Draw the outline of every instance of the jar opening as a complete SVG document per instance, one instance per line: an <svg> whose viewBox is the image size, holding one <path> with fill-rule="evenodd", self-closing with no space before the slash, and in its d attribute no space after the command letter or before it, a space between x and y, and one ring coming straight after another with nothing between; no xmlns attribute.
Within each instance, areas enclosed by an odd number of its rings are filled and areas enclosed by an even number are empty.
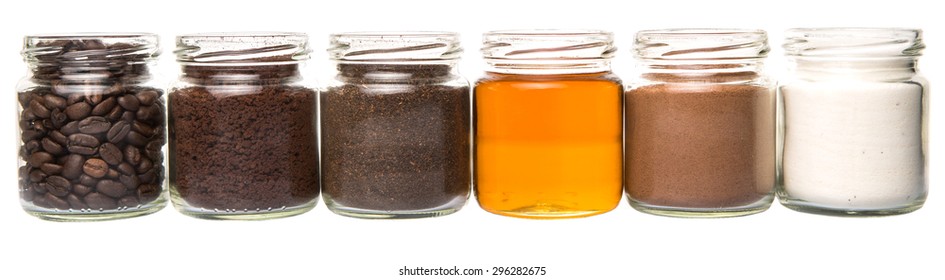
<svg viewBox="0 0 945 280"><path fill-rule="evenodd" d="M146 33L77 33L68 34L31 35L24 38L23 58L28 64L32 73L32 79L37 81L70 80L78 79L85 80L119 79L123 80L145 78L149 77L149 69L147 64L153 61L160 53L158 46L158 35Z"/></svg>
<svg viewBox="0 0 945 280"><path fill-rule="evenodd" d="M635 39L634 50L636 57L643 59L674 60L684 61L689 60L716 60L739 59L760 59L766 57L770 49L767 42L767 35L765 31L761 30L733 29L666 29L662 30L646 30L638 32Z"/></svg>
<svg viewBox="0 0 945 280"><path fill-rule="evenodd" d="M859 57L915 57L920 56L925 47L921 29L887 28L799 28L786 30L786 39L783 45L786 56L825 57L848 57L852 58Z"/></svg>
<svg viewBox="0 0 945 280"><path fill-rule="evenodd" d="M296 64L309 58L308 37L302 33L268 32L259 33L203 33L177 36L176 60L182 65L225 66L240 65L263 65Z"/></svg>
<svg viewBox="0 0 945 280"><path fill-rule="evenodd" d="M337 61L345 63L371 63L390 64L401 63L405 64L414 63L436 63L440 61L448 61L460 59L463 51L458 33L450 32L434 32L409 31L405 32L359 32L339 33L330 35L330 46L327 50L331 59Z"/></svg>

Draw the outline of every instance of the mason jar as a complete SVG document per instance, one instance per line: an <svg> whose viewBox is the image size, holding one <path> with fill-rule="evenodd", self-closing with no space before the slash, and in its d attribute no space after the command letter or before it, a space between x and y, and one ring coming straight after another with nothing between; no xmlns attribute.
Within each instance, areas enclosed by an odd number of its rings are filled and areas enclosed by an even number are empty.
<svg viewBox="0 0 945 280"><path fill-rule="evenodd" d="M179 78L169 91L169 165L172 202L180 212L194 217L212 219L264 219L290 216L306 212L315 206L319 193L317 130L317 92L313 83L303 79L300 65L309 58L308 37L300 33L208 33L177 36L177 60L181 68Z"/></svg>
<svg viewBox="0 0 945 280"><path fill-rule="evenodd" d="M776 177L776 100L771 81L764 74L763 61L769 51L766 32L759 30L720 29L668 29L640 31L635 37L634 47L638 73L631 82L626 93L626 149L625 160L626 192L631 206L642 212L659 215L683 217L726 217L753 214L768 209L773 199Z"/></svg>
<svg viewBox="0 0 945 280"><path fill-rule="evenodd" d="M158 35L145 33L80 33L74 34L39 35L26 36L22 53L30 72L17 86L19 122L18 160L20 201L26 212L43 219L66 221L118 219L149 214L162 209L166 203L164 181L165 108L162 88L152 79L151 68L159 53Z"/></svg>
<svg viewBox="0 0 945 280"><path fill-rule="evenodd" d="M336 71L321 96L322 134L322 179L325 203L331 211L340 215L363 218L416 218L446 215L461 210L468 198L471 184L470 159L470 99L469 84L456 68L462 53L459 34L450 32L356 32L330 35L331 45L329 52Z"/></svg>
<svg viewBox="0 0 945 280"><path fill-rule="evenodd" d="M784 48L788 59L789 73L780 83L779 88L784 110L783 181L778 191L781 203L791 209L806 212L836 215L887 215L907 213L922 207L928 192L928 83L918 72L918 59L925 48L920 30L885 28L814 28L787 30Z"/></svg>
<svg viewBox="0 0 945 280"><path fill-rule="evenodd" d="M522 218L567 218L589 216L608 212L617 206L621 197L622 137L622 111L621 107L623 87L619 78L612 73L610 63L615 51L612 33L598 30L511 30L484 33L482 52L486 65L486 74L476 83L474 93L475 117L475 191L480 206L491 213Z"/></svg>

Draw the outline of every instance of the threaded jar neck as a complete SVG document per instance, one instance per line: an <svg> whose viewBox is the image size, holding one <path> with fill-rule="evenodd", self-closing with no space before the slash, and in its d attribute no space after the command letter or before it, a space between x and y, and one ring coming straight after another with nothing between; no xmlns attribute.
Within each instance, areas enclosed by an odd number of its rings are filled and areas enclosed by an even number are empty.
<svg viewBox="0 0 945 280"><path fill-rule="evenodd" d="M309 59L310 52L307 35L300 33L265 32L261 33L206 33L178 36L176 49L177 61L182 66L182 79L199 83L224 83L246 81L281 81L299 78L299 64Z"/></svg>
<svg viewBox="0 0 945 280"><path fill-rule="evenodd" d="M920 29L881 28L802 28L787 30L784 46L789 68L800 78L813 80L847 78L890 81L908 79L917 73L917 61L925 47Z"/></svg>
<svg viewBox="0 0 945 280"><path fill-rule="evenodd" d="M644 71L644 78L655 80L680 80L699 82L730 82L749 81L759 77L763 67L763 60L770 50L767 41L767 33L762 30L724 29L664 29L639 31L636 35L634 49L635 56Z"/></svg>
<svg viewBox="0 0 945 280"><path fill-rule="evenodd" d="M160 54L157 35L148 33L76 33L68 34L32 35L24 37L24 46L21 53L31 72L31 79L37 83L46 84L58 81L65 81L71 83L83 82L88 84L119 82L132 83L150 78L149 66Z"/></svg>
<svg viewBox="0 0 945 280"><path fill-rule="evenodd" d="M483 46L481 51L489 72L508 74L572 74L606 72L610 71L610 60L614 57L616 50L613 41L613 34L609 32L596 30L510 30L488 32L483 35Z"/></svg>

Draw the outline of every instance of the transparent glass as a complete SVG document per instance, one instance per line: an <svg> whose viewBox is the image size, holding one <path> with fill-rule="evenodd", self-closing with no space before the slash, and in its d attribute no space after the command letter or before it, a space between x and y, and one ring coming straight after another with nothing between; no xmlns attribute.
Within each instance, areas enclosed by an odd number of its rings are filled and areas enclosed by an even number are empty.
<svg viewBox="0 0 945 280"><path fill-rule="evenodd" d="M284 217L304 213L316 205L319 193L317 130L317 92L314 85L305 81L300 73L300 65L310 54L307 35L295 33L212 33L178 36L177 41L177 59L182 68L179 79L169 92L169 173L172 202L179 211L190 216L209 219L241 219L248 220Z"/></svg>
<svg viewBox="0 0 945 280"><path fill-rule="evenodd" d="M766 32L758 30L697 29L643 30L636 35L635 48L639 74L630 84L625 96L626 127L625 188L631 206L642 212L659 215L682 217L728 217L754 214L768 209L773 199L776 177L776 100L773 87L762 71L763 61L769 51Z"/></svg>
<svg viewBox="0 0 945 280"><path fill-rule="evenodd" d="M144 33L82 33L25 36L23 56L31 71L18 85L18 155L20 201L26 212L43 219L62 221L107 220L145 215L162 209L166 203L164 180L165 109L163 91L152 79L150 69L159 53L157 35Z"/></svg>
<svg viewBox="0 0 945 280"><path fill-rule="evenodd" d="M323 157L322 176L325 203L331 211L340 215L362 218L417 218L447 215L460 210L468 199L471 184L470 159L470 94L468 81L458 73L456 66L462 52L459 34L446 32L399 32L387 33L366 32L331 34L330 56L334 61L337 72L321 95L322 135L321 149Z"/></svg>
<svg viewBox="0 0 945 280"><path fill-rule="evenodd" d="M784 46L790 67L789 74L780 82L779 89L784 124L782 170L782 179L778 189L779 199L784 206L798 211L832 215L890 215L912 212L922 207L928 192L928 82L918 73L917 61L924 47L920 30L907 29L840 28L794 29L786 31L787 40Z"/></svg>
<svg viewBox="0 0 945 280"><path fill-rule="evenodd" d="M483 209L496 214L515 217L542 219L584 217L608 212L617 206L621 197L622 136L621 131L621 107L623 87L619 78L611 72L610 61L614 54L613 35L609 32L589 30L524 30L520 31L497 31L484 34L482 52L487 65L487 73L476 83L474 93L475 129L475 190L478 202Z"/></svg>

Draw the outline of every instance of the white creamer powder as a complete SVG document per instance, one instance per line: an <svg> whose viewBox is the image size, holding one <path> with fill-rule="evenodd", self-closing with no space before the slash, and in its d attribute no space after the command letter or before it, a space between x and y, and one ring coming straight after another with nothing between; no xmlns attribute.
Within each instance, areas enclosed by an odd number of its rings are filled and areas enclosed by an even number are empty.
<svg viewBox="0 0 945 280"><path fill-rule="evenodd" d="M912 83L886 83L853 80L849 81L810 82L796 81L781 87L784 102L783 191L786 199L806 201L804 204L838 210L879 210L906 207L925 197L927 190L925 163L922 138L923 98L923 86Z"/></svg>

